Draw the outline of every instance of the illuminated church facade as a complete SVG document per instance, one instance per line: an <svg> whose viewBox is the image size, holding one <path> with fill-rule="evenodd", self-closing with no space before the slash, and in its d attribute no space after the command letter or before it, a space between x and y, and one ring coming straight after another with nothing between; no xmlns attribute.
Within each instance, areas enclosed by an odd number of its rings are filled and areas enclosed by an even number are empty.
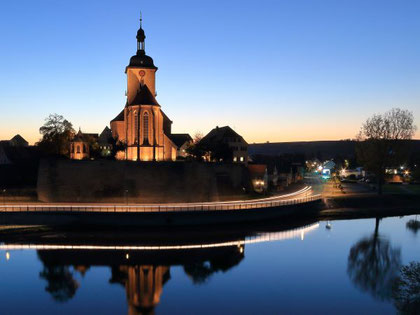
<svg viewBox="0 0 420 315"><path fill-rule="evenodd" d="M126 94L127 98L125 108L112 120L110 124L113 137L125 145L125 150L118 153L116 158L135 161L171 161L176 160L178 146L171 139L172 134L171 129L172 121L165 115L156 99L156 83L155 79L157 68L154 64L153 59L145 53L145 35L140 18L140 28L137 33L137 54L131 57L129 64L126 68L125 72L127 76L127 90Z"/></svg>

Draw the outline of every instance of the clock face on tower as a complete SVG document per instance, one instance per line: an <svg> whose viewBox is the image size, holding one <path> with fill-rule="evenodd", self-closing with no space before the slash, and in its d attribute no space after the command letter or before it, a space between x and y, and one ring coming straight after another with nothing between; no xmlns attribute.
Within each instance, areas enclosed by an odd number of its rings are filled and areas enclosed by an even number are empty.
<svg viewBox="0 0 420 315"><path fill-rule="evenodd" d="M140 69L139 74L141 77L145 76L145 74L146 74L144 70L141 70Z"/></svg>

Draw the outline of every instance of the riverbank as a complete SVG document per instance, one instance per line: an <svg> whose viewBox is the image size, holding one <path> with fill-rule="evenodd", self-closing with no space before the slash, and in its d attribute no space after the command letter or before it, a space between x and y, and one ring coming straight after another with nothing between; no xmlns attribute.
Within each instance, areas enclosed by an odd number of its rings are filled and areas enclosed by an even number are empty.
<svg viewBox="0 0 420 315"><path fill-rule="evenodd" d="M360 195L347 196L343 195L338 197L324 199L325 208L320 211L318 215L321 220L360 218L382 217L389 216L399 216L415 214L420 214L420 195L404 194L375 195L369 194L358 194Z"/></svg>

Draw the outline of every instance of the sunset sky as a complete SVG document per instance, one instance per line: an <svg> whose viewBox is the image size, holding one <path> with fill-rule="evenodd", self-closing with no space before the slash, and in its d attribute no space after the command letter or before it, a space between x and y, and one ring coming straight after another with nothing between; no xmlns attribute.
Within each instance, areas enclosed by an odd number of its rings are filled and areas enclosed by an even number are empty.
<svg viewBox="0 0 420 315"><path fill-rule="evenodd" d="M139 26L139 11L143 11L143 24L146 34L146 53L152 57L157 67L157 99L163 110L173 121L173 132L206 133L215 126L230 125L250 143L267 141L326 140L354 138L362 122L371 115L397 107L413 111L416 125L420 128L420 0L341 0L271 0L250 1L242 0L185 1L93 0L86 1L26 0L22 1L2 1L0 5L0 140L7 139L18 133L32 143L39 139L39 128L50 113L59 113L85 132L100 132L124 107L126 86L125 67L136 50L136 33Z"/></svg>

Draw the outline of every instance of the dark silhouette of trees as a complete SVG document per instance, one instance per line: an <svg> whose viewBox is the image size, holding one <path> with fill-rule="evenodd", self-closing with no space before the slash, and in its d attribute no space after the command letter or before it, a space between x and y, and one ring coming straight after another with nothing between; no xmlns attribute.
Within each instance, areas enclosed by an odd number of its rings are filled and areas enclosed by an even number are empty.
<svg viewBox="0 0 420 315"><path fill-rule="evenodd" d="M194 160L201 161L203 160L203 157L206 153L204 145L201 143L202 137L203 139L203 134L199 132L197 132L193 137L193 141L191 142L190 143L186 149L186 151Z"/></svg>
<svg viewBox="0 0 420 315"><path fill-rule="evenodd" d="M58 265L47 265L45 264L42 271L40 273L40 278L44 279L48 282L45 290L50 293L54 300L61 302L65 302L71 299L75 294L79 286L78 282L73 278L73 274L70 270L68 266Z"/></svg>
<svg viewBox="0 0 420 315"><path fill-rule="evenodd" d="M62 116L57 114L50 114L45 120L44 125L40 127L39 131L42 135L42 139L36 144L40 150L46 154L51 155L63 155L68 156L70 149L70 141L74 136L75 132L71 123Z"/></svg>
<svg viewBox="0 0 420 315"><path fill-rule="evenodd" d="M365 122L362 126L358 137L358 141L356 147L356 154L359 162L364 166L366 170L374 174L376 177L378 185L378 193L382 195L382 186L384 181L385 171L386 167L390 167L401 164L408 158L409 152L407 140L412 138L416 130L414 123L414 117L412 112L395 108L383 114L375 114Z"/></svg>
<svg viewBox="0 0 420 315"><path fill-rule="evenodd" d="M364 291L368 292L374 297L381 300L387 300L391 298L392 294L392 287L398 276L398 271L401 264L400 249L393 248L388 240L380 236L378 232L380 219L376 218L375 231L371 237L363 238L352 247L349 254L347 272L352 282L359 288Z"/></svg>
<svg viewBox="0 0 420 315"><path fill-rule="evenodd" d="M401 314L420 314L420 262L411 262L410 264L402 267L401 270L401 274L394 287L392 296L393 296L395 306L400 313Z"/></svg>

